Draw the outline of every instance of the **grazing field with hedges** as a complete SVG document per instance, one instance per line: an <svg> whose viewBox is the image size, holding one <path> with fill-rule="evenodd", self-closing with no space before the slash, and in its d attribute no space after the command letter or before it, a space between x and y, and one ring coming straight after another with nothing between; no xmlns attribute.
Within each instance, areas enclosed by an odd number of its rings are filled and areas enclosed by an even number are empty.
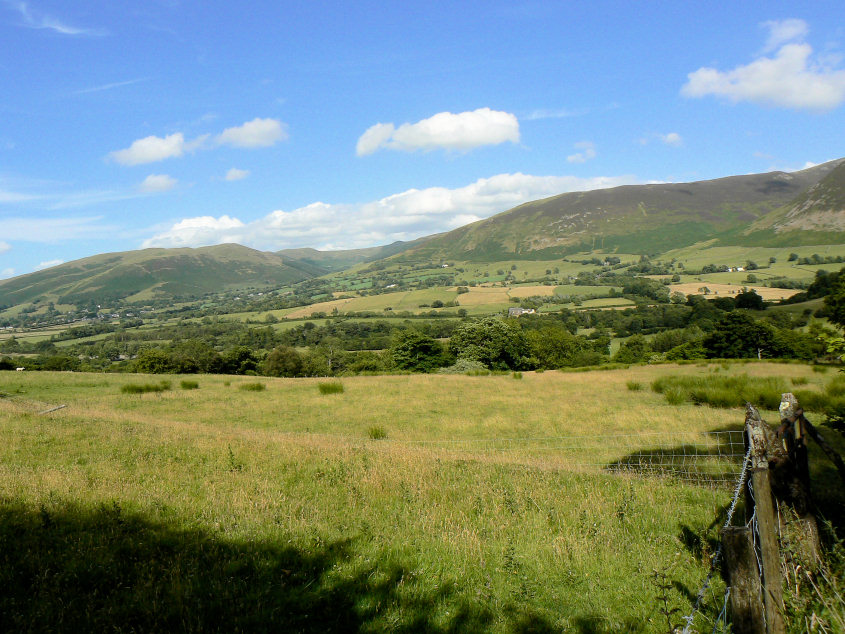
<svg viewBox="0 0 845 634"><path fill-rule="evenodd" d="M662 377L743 376L764 378L766 385L822 392L834 376L794 363L699 363L585 372L460 375L364 376L334 379L329 390L324 379L261 379L259 391L254 377L192 376L193 385L148 391L142 386L162 384L152 376L0 372L0 588L1 630L107 631L486 631L667 632L666 608L686 614L706 572L730 490L662 477L610 473L605 467L660 443L707 443L706 432L741 429L744 411L672 402L648 387ZM696 622L708 631L722 604L719 581ZM833 509L844 501L822 485L821 494Z"/></svg>

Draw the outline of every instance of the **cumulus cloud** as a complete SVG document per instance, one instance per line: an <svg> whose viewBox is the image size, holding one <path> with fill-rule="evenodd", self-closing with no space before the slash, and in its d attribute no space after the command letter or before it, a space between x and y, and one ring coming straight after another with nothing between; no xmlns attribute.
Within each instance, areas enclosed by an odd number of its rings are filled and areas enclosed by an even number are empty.
<svg viewBox="0 0 845 634"><path fill-rule="evenodd" d="M769 30L769 36L762 52L769 52L773 51L785 43L803 39L808 34L809 30L807 23L800 19L787 19L779 21L770 21L764 22L761 26Z"/></svg>
<svg viewBox="0 0 845 634"><path fill-rule="evenodd" d="M240 220L224 215L219 218L204 216L185 219L174 224L170 229L143 242L142 248L165 246L172 247L194 246L232 242L240 242L242 234L241 230L246 226Z"/></svg>
<svg viewBox="0 0 845 634"><path fill-rule="evenodd" d="M262 249L276 250L284 248L306 246L321 248L356 248L388 243L397 240L407 240L448 230L479 220L526 202L570 191L582 191L635 183L632 177L579 178L572 176L537 176L515 173L483 178L463 187L452 189L438 187L408 190L369 202L350 204L332 204L317 202L289 211L277 210L248 224L227 215L217 218L210 216L185 219L145 241L142 247L198 246L228 242L236 242Z"/></svg>
<svg viewBox="0 0 845 634"><path fill-rule="evenodd" d="M567 156L567 161L571 163L584 163L589 160L593 159L597 155L596 152L594 143L590 141L582 141L574 144L574 147L583 151Z"/></svg>
<svg viewBox="0 0 845 634"><path fill-rule="evenodd" d="M687 83L681 88L681 94L692 99L712 95L734 102L744 101L771 106L798 109L829 110L845 103L845 70L835 68L830 60L814 56L812 47L800 40L807 34L806 24L800 20L785 20L764 23L770 33L764 52L775 51L773 56L760 56L749 64L739 66L729 71L722 71L709 67L703 67L689 74Z"/></svg>
<svg viewBox="0 0 845 634"><path fill-rule="evenodd" d="M219 144L245 148L269 147L288 138L287 127L284 123L278 120L269 118L256 118L251 121L247 122L240 126L225 129L216 139Z"/></svg>
<svg viewBox="0 0 845 634"><path fill-rule="evenodd" d="M226 181L236 181L241 180L247 178L250 174L249 170L244 170L236 168L232 168L227 171L225 178Z"/></svg>
<svg viewBox="0 0 845 634"><path fill-rule="evenodd" d="M166 174L150 174L139 186L139 190L145 193L156 193L169 191L176 187L178 180Z"/></svg>
<svg viewBox="0 0 845 634"><path fill-rule="evenodd" d="M381 149L386 149L410 152L418 150L427 151L440 148L451 150L467 150L486 145L495 145L507 142L518 143L520 139L519 124L516 116L508 112L494 111L487 107L460 113L442 112L415 123L404 123L397 128L393 123L377 123L369 128L359 139L356 146L356 155L361 156L371 154Z"/></svg>
<svg viewBox="0 0 845 634"><path fill-rule="evenodd" d="M34 266L34 271L38 271L53 267L64 263L65 261L61 259L53 259L55 260L43 261L40 263L35 267Z"/></svg>
<svg viewBox="0 0 845 634"><path fill-rule="evenodd" d="M0 241L0 254L4 253L12 249L11 245L8 243L4 241Z"/></svg>
<svg viewBox="0 0 845 634"><path fill-rule="evenodd" d="M111 152L109 155L111 159L121 164L130 166L155 162L175 157L181 157L193 144L186 144L183 133L175 133L164 137L150 136L134 141L129 148Z"/></svg>
<svg viewBox="0 0 845 634"><path fill-rule="evenodd" d="M191 141L187 141L183 133L178 132L162 137L152 135L135 141L127 148L111 152L107 158L123 165L131 166L156 162L171 158L175 158L200 149L209 149L216 144L242 148L250 148L269 147L288 138L287 125L278 120L256 118L239 126L228 128L216 136L211 143L209 134L202 135Z"/></svg>
<svg viewBox="0 0 845 634"><path fill-rule="evenodd" d="M4 279L9 278L15 276L16 270L11 267L0 270L0 279Z"/></svg>

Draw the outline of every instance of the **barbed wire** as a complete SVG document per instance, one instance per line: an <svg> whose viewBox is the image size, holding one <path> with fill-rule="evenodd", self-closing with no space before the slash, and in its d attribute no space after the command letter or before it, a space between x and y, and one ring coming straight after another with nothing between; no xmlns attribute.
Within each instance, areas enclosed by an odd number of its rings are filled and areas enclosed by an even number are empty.
<svg viewBox="0 0 845 634"><path fill-rule="evenodd" d="M696 614L700 609L702 600L709 586L722 554L722 543L720 542L719 546L711 559L710 569L696 597L692 612L681 619L687 622L681 634L690 634L691 628ZM726 520L722 527L723 531L730 526L738 501L739 497L742 492L744 487L744 483L748 469L752 448L749 444L743 463L742 470L735 488L732 501L728 511Z"/></svg>

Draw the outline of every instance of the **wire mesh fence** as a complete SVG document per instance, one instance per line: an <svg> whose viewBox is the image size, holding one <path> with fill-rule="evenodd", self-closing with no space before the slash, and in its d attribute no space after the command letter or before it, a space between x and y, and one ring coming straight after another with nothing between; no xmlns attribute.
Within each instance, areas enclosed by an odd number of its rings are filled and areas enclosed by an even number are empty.
<svg viewBox="0 0 845 634"><path fill-rule="evenodd" d="M702 432L678 430L659 432L600 433L586 435L531 437L502 437L431 439L366 438L342 435L296 432L281 433L289 441L296 439L310 445L370 447L377 450L412 452L428 457L440 459L474 460L578 471L621 473L653 477L665 477L697 484L732 486L741 472L745 450L742 430Z"/></svg>
<svg viewBox="0 0 845 634"><path fill-rule="evenodd" d="M494 455L510 461L550 461L562 466L596 469L617 473L625 473L649 476L665 476L690 482L732 485L740 474L745 451L742 430L726 430L710 432L668 432L609 434L524 438L495 438L401 441L393 441L401 444L454 455Z"/></svg>

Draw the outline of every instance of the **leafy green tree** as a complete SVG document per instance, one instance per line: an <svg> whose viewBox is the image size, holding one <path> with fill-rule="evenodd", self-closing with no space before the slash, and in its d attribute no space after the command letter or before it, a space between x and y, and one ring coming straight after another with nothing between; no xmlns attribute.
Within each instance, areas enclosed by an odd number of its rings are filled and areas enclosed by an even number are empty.
<svg viewBox="0 0 845 634"><path fill-rule="evenodd" d="M553 369L575 365L575 361L581 353L594 350L591 342L583 337L575 336L562 326L556 325L529 331L526 336L531 356L535 361L537 366L546 369Z"/></svg>
<svg viewBox="0 0 845 634"><path fill-rule="evenodd" d="M614 361L620 363L637 363L647 360L652 351L651 347L647 339L641 335L634 335L622 343L619 349L613 357Z"/></svg>
<svg viewBox="0 0 845 634"><path fill-rule="evenodd" d="M260 360L251 348L244 346L238 346L225 353L222 357L221 372L225 374L252 374L257 372Z"/></svg>
<svg viewBox="0 0 845 634"><path fill-rule="evenodd" d="M488 318L462 323L454 332L450 341L450 348L457 357L479 361L492 369L520 369L527 365L529 353L529 347L524 333L515 320L505 320L495 317Z"/></svg>
<svg viewBox="0 0 845 634"><path fill-rule="evenodd" d="M280 346L272 350L261 366L264 374L269 376L296 377L304 375L304 365L302 357L295 348L288 346Z"/></svg>
<svg viewBox="0 0 845 634"><path fill-rule="evenodd" d="M829 293L825 298L825 307L829 320L833 323L841 327L845 327L845 275L839 274L831 286Z"/></svg>
<svg viewBox="0 0 845 634"><path fill-rule="evenodd" d="M716 325L715 329L702 342L709 358L753 358L764 354L768 357L778 356L775 348L774 329L770 326L756 320L747 313L735 311L725 315Z"/></svg>
<svg viewBox="0 0 845 634"><path fill-rule="evenodd" d="M752 289L750 290L745 290L737 294L734 299L735 308L740 308L758 310L764 310L766 306L763 298Z"/></svg>
<svg viewBox="0 0 845 634"><path fill-rule="evenodd" d="M395 337L391 352L394 364L399 368L416 372L431 372L443 365L444 358L442 345L435 339L416 330L411 329L397 333Z"/></svg>
<svg viewBox="0 0 845 634"><path fill-rule="evenodd" d="M175 372L175 367L169 354L163 350L154 348L140 350L135 361L135 371L142 373L152 373L154 374Z"/></svg>

